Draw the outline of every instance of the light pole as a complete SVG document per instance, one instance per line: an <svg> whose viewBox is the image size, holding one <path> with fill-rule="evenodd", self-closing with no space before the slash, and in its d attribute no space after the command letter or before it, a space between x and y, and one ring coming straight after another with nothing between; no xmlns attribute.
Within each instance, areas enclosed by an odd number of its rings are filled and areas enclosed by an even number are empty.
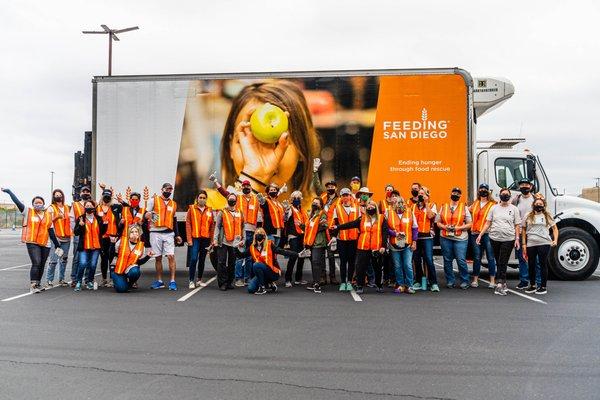
<svg viewBox="0 0 600 400"><path fill-rule="evenodd" d="M595 177L597 178L593 178L596 180L597 198L597 202L600 203L600 177Z"/></svg>
<svg viewBox="0 0 600 400"><path fill-rule="evenodd" d="M139 28L138 26L115 30L116 29L111 29L106 25L102 24L103 31L82 31L83 34L107 34L108 36L109 47L108 48L108 76L112 75L112 40L119 41L120 39L115 35L125 32L134 30L138 30Z"/></svg>
<svg viewBox="0 0 600 400"><path fill-rule="evenodd" d="M54 189L53 183L54 177L54 173L55 173L54 171L50 171L51 177L51 196Z"/></svg>

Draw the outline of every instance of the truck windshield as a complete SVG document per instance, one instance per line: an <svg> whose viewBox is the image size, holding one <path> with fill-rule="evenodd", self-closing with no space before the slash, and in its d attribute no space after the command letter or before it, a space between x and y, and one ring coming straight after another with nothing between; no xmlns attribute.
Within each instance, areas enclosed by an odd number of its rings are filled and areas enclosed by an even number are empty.
<svg viewBox="0 0 600 400"><path fill-rule="evenodd" d="M519 180L527 177L526 159L522 158L510 158L497 158L495 161L495 173L497 185L502 188L505 187L511 190L517 190L519 185L518 184Z"/></svg>
<svg viewBox="0 0 600 400"><path fill-rule="evenodd" d="M558 191L553 187L549 181L548 177L541 162L541 161L538 156L535 156L538 169L539 170L549 189L553 194L554 196L558 196Z"/></svg>

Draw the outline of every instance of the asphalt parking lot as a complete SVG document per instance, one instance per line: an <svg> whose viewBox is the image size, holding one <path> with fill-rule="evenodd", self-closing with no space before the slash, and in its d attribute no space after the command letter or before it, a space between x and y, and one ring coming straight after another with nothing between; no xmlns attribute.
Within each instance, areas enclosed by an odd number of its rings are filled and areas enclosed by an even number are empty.
<svg viewBox="0 0 600 400"><path fill-rule="evenodd" d="M496 296L484 285L470 290L444 289L439 293L421 292L414 295L376 294L373 290L359 297L328 287L318 295L297 287L262 296L250 295L240 289L224 293L217 290L215 282L189 296L183 250L178 252L178 292L149 290L154 263L144 265L139 291L120 295L109 289L76 293L65 287L27 296L29 263L24 245L19 243L18 233L0 230L0 398L113 399L238 399L259 398L314 399L596 399L600 398L600 272L583 282L550 281L546 296ZM514 288L516 275L512 272L510 286ZM215 274L207 261L208 275Z"/></svg>

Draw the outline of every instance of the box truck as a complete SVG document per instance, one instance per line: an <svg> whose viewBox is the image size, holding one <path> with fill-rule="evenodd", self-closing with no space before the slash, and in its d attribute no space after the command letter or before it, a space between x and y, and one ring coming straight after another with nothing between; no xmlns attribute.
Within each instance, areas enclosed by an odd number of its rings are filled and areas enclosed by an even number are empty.
<svg viewBox="0 0 600 400"><path fill-rule="evenodd" d="M201 188L209 189L209 204L220 208L225 202L207 179L213 171L225 185L235 188L241 180L250 179L255 190L264 190L264 185L272 182L302 191L307 202L316 194L312 181L314 157L322 160L320 176L322 182L335 179L339 188L349 185L351 178L357 177L373 191L376 199L381 198L385 185L392 184L406 197L413 181L430 188L432 200L439 205L447 200L452 187L463 187L463 200L472 201L480 182L488 183L496 200L501 187L508 187L517 194L519 179L526 178L534 182L535 190L546 198L560 230L559 244L551 254L551 271L557 278L574 280L588 278L598 266L600 235L600 205L583 199L559 194L551 185L538 156L532 151L523 149L523 139L514 138L477 142L476 129L479 119L514 95L514 87L508 80L476 77L459 68L430 69L255 73L127 76L98 76L93 79L93 112L92 131L82 165L89 165L89 176L76 170L77 182L106 183L122 194L129 188L139 192L148 186L150 194L158 192L164 182L174 183L180 222L185 219L185 210ZM286 113L288 125L285 133L270 137L258 134L258 124L249 136L240 124L250 119L250 112L266 104L274 105Z"/></svg>

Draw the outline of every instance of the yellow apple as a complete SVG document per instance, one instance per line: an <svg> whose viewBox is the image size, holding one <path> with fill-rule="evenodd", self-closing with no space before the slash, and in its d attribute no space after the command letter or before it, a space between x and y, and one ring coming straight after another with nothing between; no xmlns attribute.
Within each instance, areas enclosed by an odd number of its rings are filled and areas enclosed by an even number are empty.
<svg viewBox="0 0 600 400"><path fill-rule="evenodd" d="M288 118L285 112L279 107L269 103L265 103L253 112L250 119L250 127L253 134L258 140L264 143L272 144L277 142L282 134L288 130Z"/></svg>

